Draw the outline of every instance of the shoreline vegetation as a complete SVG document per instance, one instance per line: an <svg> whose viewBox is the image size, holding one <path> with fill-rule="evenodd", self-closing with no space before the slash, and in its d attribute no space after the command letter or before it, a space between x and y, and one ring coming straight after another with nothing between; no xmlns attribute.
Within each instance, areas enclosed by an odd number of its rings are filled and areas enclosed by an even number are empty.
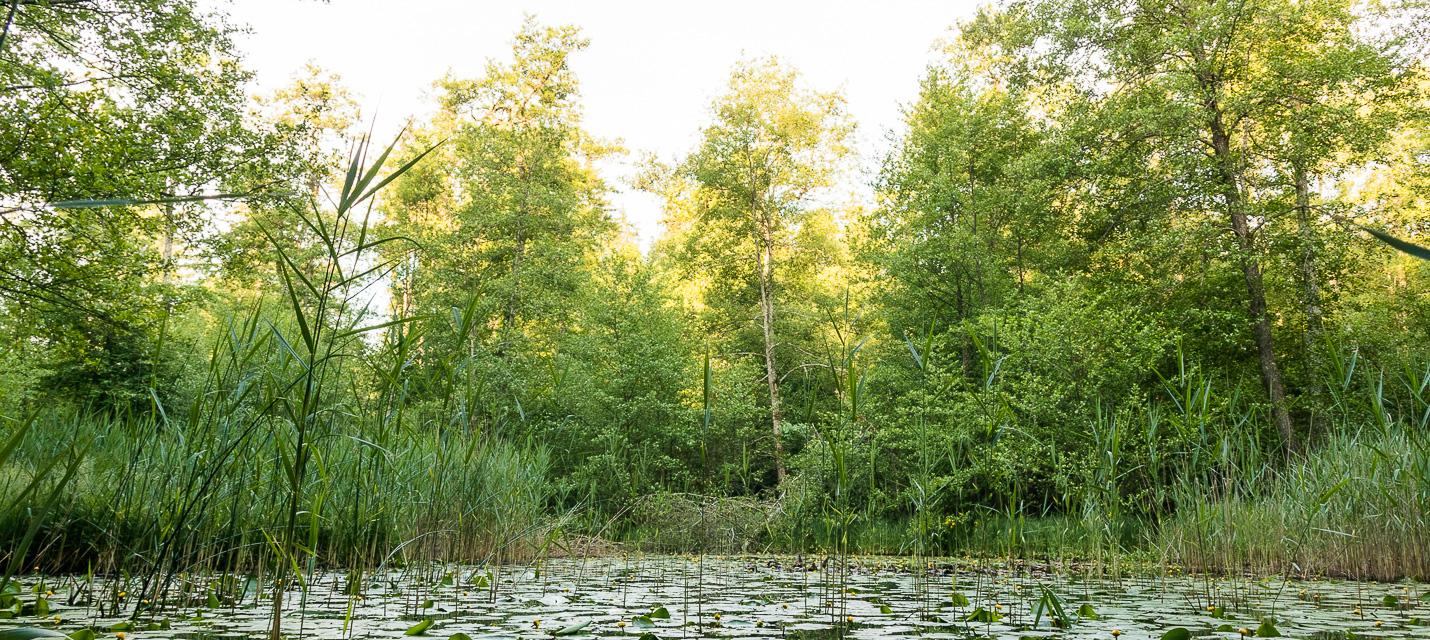
<svg viewBox="0 0 1430 640"><path fill-rule="evenodd" d="M110 578L113 613L138 617L198 574L270 600L268 638L278 640L314 575L345 575L359 599L365 572L448 563L482 566L494 601L507 568L564 556L778 554L820 563L842 589L852 558L886 554L918 571L1037 566L1059 573L1329 577L1366 581L1430 580L1430 254L1417 244L1430 229L1430 98L1425 35L1402 26L1430 13L1424 4L1305 0L1082 2L1012 0L983 8L943 44L878 169L871 202L849 195L860 166L846 102L773 57L736 63L687 156L646 161L635 185L663 201L665 234L644 254L631 239L596 164L621 152L582 129L580 83L569 61L590 44L576 27L527 22L481 76L436 81L437 112L383 146L354 131L361 118L337 78L315 68L277 95L253 99L226 20L192 0L12 2L1 58L0 152L0 600L20 608L18 584L39 592L45 574ZM1070 620L1048 590L1035 611Z"/></svg>
<svg viewBox="0 0 1430 640"><path fill-rule="evenodd" d="M552 557L638 553L792 554L822 556L840 553L938 559L952 556L989 562L1041 561L1120 573L1133 566L1143 570L1256 576L1323 577L1383 581L1426 578L1429 530L1421 525L1424 486L1413 466L1425 460L1404 432L1393 430L1324 443L1316 453L1276 471L1227 481L1239 497L1198 503L1198 495L1179 496L1190 504L1158 522L1134 516L1115 521L1064 514L1011 514L992 511L960 521L948 517L920 546L916 518L855 520L840 530L821 505L805 506L798 495L760 498L661 493L641 497L624 513L601 519L582 507L552 513L544 452L494 441L400 435L365 442L361 436L338 437L324 452L323 469L302 487L321 510L304 512L298 548L309 568L364 568L417 562L520 563ZM0 524L10 550L30 539L23 564L7 557L11 565L56 574L140 575L150 572L272 571L272 528L285 512L284 467L256 467L249 462L265 454L239 449L200 503L186 487L205 482L213 468L184 463L218 447L214 442L187 442L150 422L116 423L99 432L95 421L40 418L6 464L11 487L39 482L30 493L52 500L42 518L12 507ZM69 456L81 456L68 479L53 476ZM255 440L254 448L281 446L278 442ZM403 460L422 460L423 466L403 467ZM278 463L284 456L269 450L269 459ZM176 520L186 507L192 515L185 521Z"/></svg>

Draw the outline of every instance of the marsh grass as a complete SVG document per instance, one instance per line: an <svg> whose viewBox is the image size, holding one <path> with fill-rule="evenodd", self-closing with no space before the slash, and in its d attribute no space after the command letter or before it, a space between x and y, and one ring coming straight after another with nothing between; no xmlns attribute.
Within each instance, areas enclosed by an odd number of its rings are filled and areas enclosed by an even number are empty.
<svg viewBox="0 0 1430 640"><path fill-rule="evenodd" d="M1276 465L1262 451L1229 438L1220 446L1221 474L1208 501L1206 483L1184 481L1171 486L1172 499L1179 508L1162 525L1156 544L1192 569L1229 573L1248 572L1302 576L1329 575L1365 580L1426 579L1430 570L1430 458L1430 370L1407 359L1396 366L1371 369L1362 365L1357 350L1330 345L1322 382L1334 401L1325 413L1329 426L1313 448Z"/></svg>
<svg viewBox="0 0 1430 640"><path fill-rule="evenodd" d="M379 234L370 224L372 199L381 188L422 158L422 153L394 171L383 173L391 146L369 158L369 145L355 144L343 185L326 207L314 202L293 205L289 212L304 231L295 238L268 233L283 291L253 300L247 310L228 320L208 353L208 373L189 407L165 407L155 397L153 411L142 415L53 410L7 429L0 455L0 542L9 575L25 568L115 576L107 607L138 617L212 596L225 603L272 601L270 637L281 634L285 591L305 589L319 569L346 568L354 577L350 597L362 596L362 569L415 565L436 559L489 564L530 559L543 551L559 518L547 512L549 461L541 446L507 439L471 418L464 401L474 382L469 353L425 353L425 358L445 361L432 385L441 390L438 399L414 407L407 394L418 339L429 323L450 323L457 334L469 323L458 308L447 318L379 318L367 312L368 290L394 267L385 247L409 241Z"/></svg>
<svg viewBox="0 0 1430 640"><path fill-rule="evenodd" d="M1214 503L1198 502L1183 494L1186 506L1164 526L1160 539L1189 568L1219 572L1343 577L1364 580L1426 579L1430 572L1430 457L1424 447L1423 437L1398 428L1386 433L1343 434L1273 477L1252 481L1245 494Z"/></svg>

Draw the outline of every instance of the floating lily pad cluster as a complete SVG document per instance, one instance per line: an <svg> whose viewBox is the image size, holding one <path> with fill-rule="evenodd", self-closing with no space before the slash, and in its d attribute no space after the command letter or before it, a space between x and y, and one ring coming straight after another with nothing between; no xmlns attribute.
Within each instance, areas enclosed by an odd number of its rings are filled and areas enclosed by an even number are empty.
<svg viewBox="0 0 1430 640"><path fill-rule="evenodd" d="M1071 576L1022 568L1009 572L990 565L924 571L900 561L859 561L847 572L761 558L632 557L548 560L539 567L415 567L373 574L318 574L308 584L308 592L287 593L288 620L301 620L304 637L396 638L414 636L451 640L490 638L619 638L623 640L668 640L679 638L831 639L836 638L1064 638L1080 640L1168 640L1268 638L1335 640L1430 637L1430 592L1416 583L1391 585L1331 581L1293 582L1150 576L1117 579ZM236 593L202 585L147 606L110 609L103 594L123 594L123 586L73 579L25 580L0 593L0 640L28 640L33 638L234 640L266 637L268 608L256 580L229 575L220 580L244 587Z"/></svg>

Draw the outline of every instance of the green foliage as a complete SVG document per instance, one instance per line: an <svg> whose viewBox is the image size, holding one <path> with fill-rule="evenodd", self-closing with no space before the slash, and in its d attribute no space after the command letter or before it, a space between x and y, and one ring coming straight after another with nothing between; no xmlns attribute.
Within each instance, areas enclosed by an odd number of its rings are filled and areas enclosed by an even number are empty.
<svg viewBox="0 0 1430 640"><path fill-rule="evenodd" d="M171 198L197 195L215 187L240 193L256 185L252 178L277 171L268 159L282 152L283 140L245 122L247 72L238 65L228 24L190 2L23 3L16 11L0 55L0 127L0 219L0 295L5 299L4 341L40 343L36 387L51 397L104 410L124 411L145 408L152 388L166 389L174 382L176 354L165 351L163 327L174 309L196 298L173 278L181 265L181 247L203 235L210 214L207 202ZM56 209L45 204L76 199L120 199L156 202L144 207L110 206Z"/></svg>
<svg viewBox="0 0 1430 640"><path fill-rule="evenodd" d="M845 168L853 126L847 117L841 94L815 92L802 86L798 73L772 59L739 63L731 74L728 90L713 103L714 121L703 130L700 143L678 167L655 167L648 187L666 199L666 236L656 250L658 265L681 278L680 296L698 311L695 321L712 339L712 347L722 354L750 354L740 360L754 360L764 392L743 402L760 401L770 428L758 448L759 467L773 471L773 478L756 477L754 484L760 487L786 479L785 422L812 421L807 408L802 420L795 418L801 400L784 380L797 374L806 389L815 384L821 393L830 391L833 370L813 374L807 369L828 364L832 347L823 322L848 295L847 255L838 237L838 213L818 206ZM811 402L820 393L803 397Z"/></svg>
<svg viewBox="0 0 1430 640"><path fill-rule="evenodd" d="M190 1L19 3L0 58L0 318L0 482L0 533L12 572L28 561L136 575L146 593L192 571L260 570L280 594L324 563L355 569L426 560L466 560L494 565L471 582L497 594L503 562L560 547L563 532L666 549L1082 555L1113 561L1133 549L1198 568L1322 571L1390 578L1425 570L1427 377L1430 264L1425 264L1427 84L1420 32L1364 25L1424 7L1313 0L1090 2L1010 0L962 23L925 76L864 203L852 194L853 126L841 94L810 89L796 70L772 59L736 64L689 153L668 166L652 160L637 184L664 200L665 233L644 256L623 229L597 165L622 151L585 130L575 62L590 43L576 27L528 23L478 77L439 79L437 112L383 151L361 142L341 153L359 114L337 78L311 67L274 95L250 100L226 20ZM1063 601L1044 588L1031 619L1069 623ZM250 592L219 584L207 597L225 603ZM976 608L966 620L991 624L1002 614Z"/></svg>

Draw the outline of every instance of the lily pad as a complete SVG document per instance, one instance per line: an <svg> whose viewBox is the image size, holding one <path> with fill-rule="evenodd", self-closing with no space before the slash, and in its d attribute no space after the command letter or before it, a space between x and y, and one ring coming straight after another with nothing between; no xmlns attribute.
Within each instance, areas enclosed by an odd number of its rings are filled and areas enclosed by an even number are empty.
<svg viewBox="0 0 1430 640"><path fill-rule="evenodd" d="M565 636L577 634L583 630L591 624L590 620L570 625L555 630L551 635L556 636Z"/></svg>
<svg viewBox="0 0 1430 640"><path fill-rule="evenodd" d="M0 631L0 640L29 640L39 638L69 638L65 634L50 630L35 628L23 627Z"/></svg>
<svg viewBox="0 0 1430 640"><path fill-rule="evenodd" d="M1161 640L1190 640L1192 635L1189 629L1182 627L1175 627L1168 630L1161 636Z"/></svg>

